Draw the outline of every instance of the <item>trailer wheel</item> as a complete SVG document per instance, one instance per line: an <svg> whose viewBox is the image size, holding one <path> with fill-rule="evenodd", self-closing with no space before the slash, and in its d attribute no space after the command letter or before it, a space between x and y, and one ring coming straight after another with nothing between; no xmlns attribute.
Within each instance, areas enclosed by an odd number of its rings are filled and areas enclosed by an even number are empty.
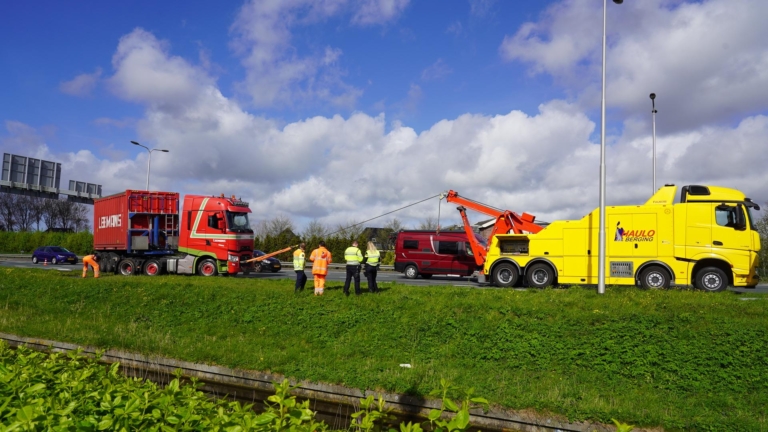
<svg viewBox="0 0 768 432"><path fill-rule="evenodd" d="M130 276L134 274L136 270L136 265L132 259L125 259L120 261L118 265L118 272L124 276Z"/></svg>
<svg viewBox="0 0 768 432"><path fill-rule="evenodd" d="M668 289L671 284L670 276L666 270L659 266L652 266L644 269L640 276L640 284L643 289Z"/></svg>
<svg viewBox="0 0 768 432"><path fill-rule="evenodd" d="M713 292L717 292L725 290L728 284L728 279L725 273L720 269L716 267L705 267L696 273L694 284L697 288L706 291Z"/></svg>
<svg viewBox="0 0 768 432"><path fill-rule="evenodd" d="M542 263L536 263L526 270L526 277L529 287L542 289L554 285L555 274L549 265Z"/></svg>
<svg viewBox="0 0 768 432"><path fill-rule="evenodd" d="M404 274L407 279L415 279L418 275L419 273L417 268L413 265L407 265L404 270Z"/></svg>
<svg viewBox="0 0 768 432"><path fill-rule="evenodd" d="M493 273L493 279L498 287L510 287L514 286L518 279L519 273L517 269L513 264L509 263L501 263L494 268Z"/></svg>
<svg viewBox="0 0 768 432"><path fill-rule="evenodd" d="M217 269L215 261L211 259L203 259L198 265L198 274L202 276L214 276L218 274Z"/></svg>
<svg viewBox="0 0 768 432"><path fill-rule="evenodd" d="M154 259L151 259L146 262L143 269L144 274L148 276L156 276L162 273L162 268L160 262Z"/></svg>

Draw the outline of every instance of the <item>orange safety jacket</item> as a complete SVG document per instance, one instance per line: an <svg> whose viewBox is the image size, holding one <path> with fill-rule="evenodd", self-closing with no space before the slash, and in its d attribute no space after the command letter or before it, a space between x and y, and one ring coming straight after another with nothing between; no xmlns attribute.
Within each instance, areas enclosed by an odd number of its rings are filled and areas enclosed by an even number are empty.
<svg viewBox="0 0 768 432"><path fill-rule="evenodd" d="M310 261L313 261L312 272L313 275L327 275L328 271L328 264L332 261L332 257L330 252L324 247L320 247L312 251L310 257Z"/></svg>

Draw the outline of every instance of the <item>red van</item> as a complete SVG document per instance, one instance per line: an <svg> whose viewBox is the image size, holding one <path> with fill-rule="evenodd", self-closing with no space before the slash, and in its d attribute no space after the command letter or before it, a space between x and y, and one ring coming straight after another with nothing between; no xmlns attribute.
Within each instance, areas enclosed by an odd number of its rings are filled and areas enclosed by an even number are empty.
<svg viewBox="0 0 768 432"><path fill-rule="evenodd" d="M465 232L461 231L446 231L438 233L431 231L400 231L396 237L394 270L405 273L406 278L413 279L420 275L425 279L437 274L468 276L480 269L476 263Z"/></svg>

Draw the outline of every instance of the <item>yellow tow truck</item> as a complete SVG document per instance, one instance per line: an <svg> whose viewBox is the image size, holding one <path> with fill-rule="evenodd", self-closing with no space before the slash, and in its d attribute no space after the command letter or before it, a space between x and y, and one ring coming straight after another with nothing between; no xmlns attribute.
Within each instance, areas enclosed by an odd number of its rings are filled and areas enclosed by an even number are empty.
<svg viewBox="0 0 768 432"><path fill-rule="evenodd" d="M705 291L722 291L728 286L755 287L759 280L756 270L759 264L760 239L752 211L760 207L738 190L723 187L694 185L682 187L679 203L674 203L677 188L673 185L664 185L644 205L606 206L606 285L638 285L643 288L667 288L673 285L692 285ZM579 220L556 221L534 234L498 234L491 240L481 278L494 285L504 287L522 285L540 288L556 285L598 284L598 248L599 208Z"/></svg>

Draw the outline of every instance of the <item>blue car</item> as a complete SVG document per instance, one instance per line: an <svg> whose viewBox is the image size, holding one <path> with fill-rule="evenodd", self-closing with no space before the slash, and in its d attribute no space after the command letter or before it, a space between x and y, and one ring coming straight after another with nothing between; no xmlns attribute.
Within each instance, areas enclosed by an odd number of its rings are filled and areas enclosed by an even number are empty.
<svg viewBox="0 0 768 432"><path fill-rule="evenodd" d="M32 262L35 264L47 262L53 264L67 263L75 265L79 260L75 254L64 248L56 246L47 246L38 248L32 253Z"/></svg>

